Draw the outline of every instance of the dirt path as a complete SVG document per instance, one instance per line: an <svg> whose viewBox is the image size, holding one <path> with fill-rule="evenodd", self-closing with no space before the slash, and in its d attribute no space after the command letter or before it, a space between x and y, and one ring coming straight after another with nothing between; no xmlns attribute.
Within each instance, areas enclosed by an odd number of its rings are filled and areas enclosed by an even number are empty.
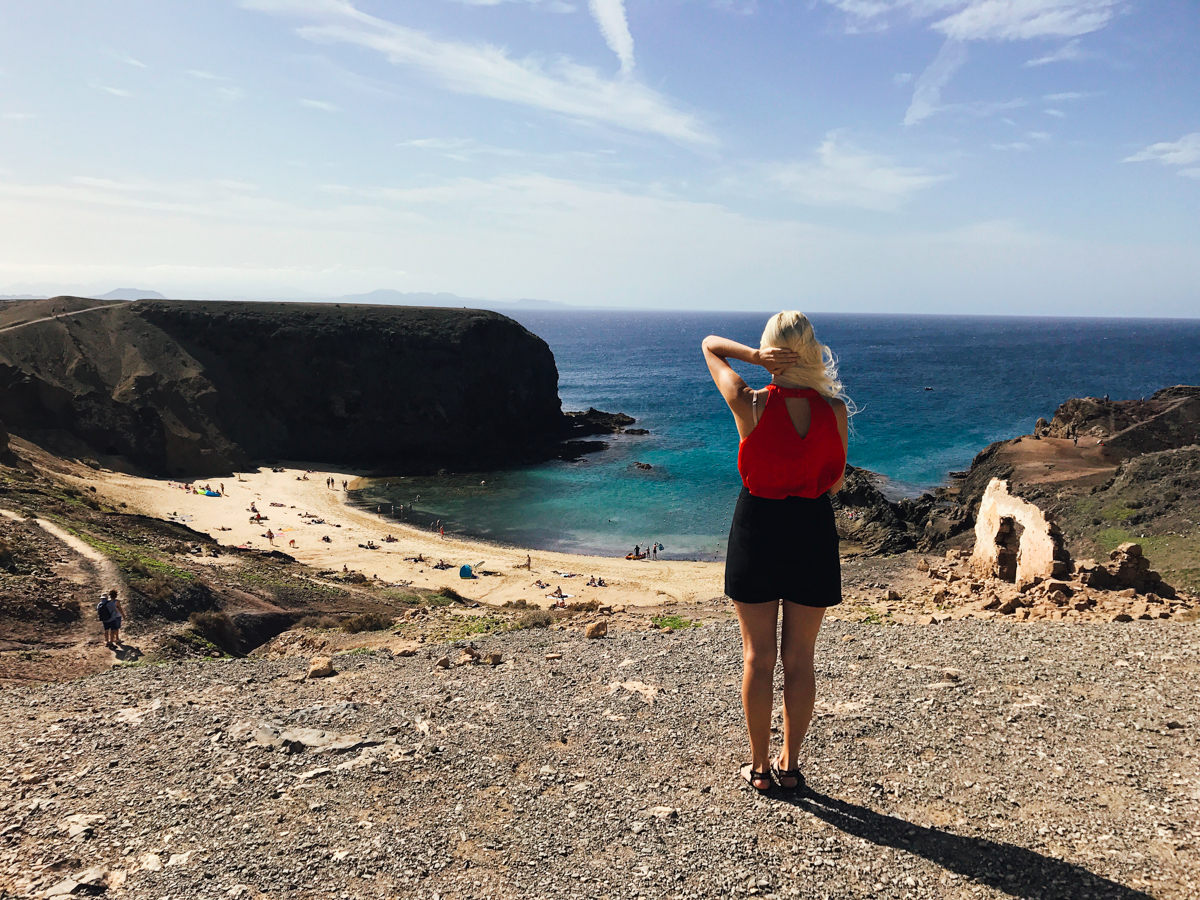
<svg viewBox="0 0 1200 900"><path fill-rule="evenodd" d="M75 316L87 313L129 305L129 301L122 301L122 302L52 315L39 318L11 325L0 327L0 333L14 330L38 323Z"/></svg>
<svg viewBox="0 0 1200 900"><path fill-rule="evenodd" d="M53 523L42 519L31 520L48 534L64 544L88 562L94 575L93 597L101 591L116 587L124 598L128 596L128 591L117 566L109 559L84 541ZM104 636L100 622L91 607L84 607L81 612L81 627L83 632L79 639L70 647L58 652L82 660L81 668L87 670L107 668L117 660L118 656L103 644ZM0 508L0 515L16 521L31 521L15 511Z"/></svg>

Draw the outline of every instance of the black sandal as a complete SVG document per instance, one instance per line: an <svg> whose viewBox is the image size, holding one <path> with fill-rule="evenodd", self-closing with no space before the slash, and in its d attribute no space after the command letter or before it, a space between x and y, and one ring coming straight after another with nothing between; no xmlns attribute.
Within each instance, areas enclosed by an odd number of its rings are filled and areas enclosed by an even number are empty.
<svg viewBox="0 0 1200 900"><path fill-rule="evenodd" d="M793 769L782 769L776 764L772 764L772 771L776 781L782 790L788 793L795 793L804 789L805 785L805 779L798 767ZM784 785L781 779L795 779L795 785Z"/></svg>
<svg viewBox="0 0 1200 900"><path fill-rule="evenodd" d="M772 776L770 770L762 772L753 771L753 763L743 765L740 770L740 776L749 786L760 794L765 794L769 792L773 784ZM766 781L765 786L759 787L756 782Z"/></svg>

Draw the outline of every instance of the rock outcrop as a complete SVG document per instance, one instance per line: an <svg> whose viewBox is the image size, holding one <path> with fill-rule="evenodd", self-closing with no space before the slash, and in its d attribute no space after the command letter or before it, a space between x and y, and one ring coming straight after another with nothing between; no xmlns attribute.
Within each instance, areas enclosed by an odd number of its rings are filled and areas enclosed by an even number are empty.
<svg viewBox="0 0 1200 900"><path fill-rule="evenodd" d="M1068 400L1059 407L1045 432L1049 437L1068 438L1087 435L1102 440L1108 456L1117 460L1200 443L1200 386L1177 385L1159 390L1148 399L1121 401L1113 401L1106 398L1085 398Z"/></svg>
<svg viewBox="0 0 1200 900"><path fill-rule="evenodd" d="M1099 564L1091 560L1081 561L1076 567L1076 573L1082 585L1096 589L1113 591L1131 590L1136 594L1151 594L1169 599L1175 597L1176 592L1173 587L1163 582L1162 576L1152 568L1140 544L1127 542L1112 550L1108 565Z"/></svg>
<svg viewBox="0 0 1200 900"><path fill-rule="evenodd" d="M0 334L0 416L14 433L74 456L127 462L160 475L215 475L276 458L421 472L518 464L552 458L564 438L616 431L633 420L601 414L564 417L557 391L557 368L548 345L516 322L492 311L323 304L143 301L40 322ZM55 298L57 308L79 306L70 298Z"/></svg>

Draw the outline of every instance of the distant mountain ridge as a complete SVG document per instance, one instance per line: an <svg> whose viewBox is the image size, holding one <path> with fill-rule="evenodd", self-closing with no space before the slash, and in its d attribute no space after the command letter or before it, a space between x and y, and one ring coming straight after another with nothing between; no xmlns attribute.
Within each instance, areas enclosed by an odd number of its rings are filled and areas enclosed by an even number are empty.
<svg viewBox="0 0 1200 900"><path fill-rule="evenodd" d="M241 302L282 302L339 303L420 307L485 309L495 311L523 309L555 309L570 310L583 308L558 301L529 298L510 300L489 300L463 297L449 292L403 292L392 289L378 289L365 293L323 297L279 297L264 301L258 298L229 297L225 299ZM122 301L151 300L166 300L167 296L154 290L138 288L117 288L106 293L85 295L90 299ZM46 299L51 293L0 295L0 301Z"/></svg>
<svg viewBox="0 0 1200 900"><path fill-rule="evenodd" d="M162 300L169 299L164 295L153 290L132 288L119 288L100 295L94 295L91 299L130 301L147 299Z"/></svg>
<svg viewBox="0 0 1200 900"><path fill-rule="evenodd" d="M367 293L347 295L330 299L337 302L373 304L389 304L409 306L423 306L491 309L499 311L524 308L570 309L577 308L562 302L528 298L513 300L486 300L475 298L465 298L451 293L441 292L436 293L424 292L405 293L392 289L379 289Z"/></svg>

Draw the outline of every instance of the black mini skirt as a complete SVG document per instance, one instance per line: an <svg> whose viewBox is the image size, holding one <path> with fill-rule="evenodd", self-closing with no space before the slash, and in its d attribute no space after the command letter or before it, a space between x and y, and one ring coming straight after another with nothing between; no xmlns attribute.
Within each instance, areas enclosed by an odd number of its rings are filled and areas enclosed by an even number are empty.
<svg viewBox="0 0 1200 900"><path fill-rule="evenodd" d="M753 496L744 486L738 499L729 536L725 577L725 594L736 602L759 603L783 600L811 607L829 607L842 602L839 542L830 496L826 494L814 499L796 497L769 499Z"/></svg>

